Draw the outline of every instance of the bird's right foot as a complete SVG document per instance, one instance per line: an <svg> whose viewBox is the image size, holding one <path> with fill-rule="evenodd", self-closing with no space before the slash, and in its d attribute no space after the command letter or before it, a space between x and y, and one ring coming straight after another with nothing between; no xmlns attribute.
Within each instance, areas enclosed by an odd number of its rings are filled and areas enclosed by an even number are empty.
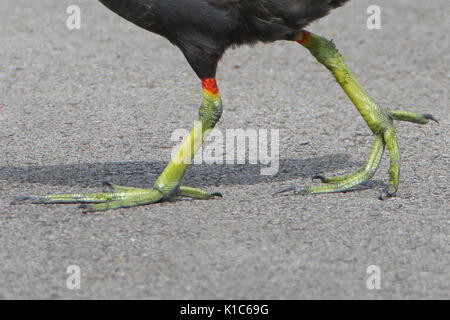
<svg viewBox="0 0 450 320"><path fill-rule="evenodd" d="M188 166L192 161L197 151L203 144L206 134L210 132L218 121L222 112L222 102L215 78L202 79L203 95L203 100L200 109L199 118L194 127L179 148L169 163L156 181L153 188L149 189L143 189L106 183L106 185L111 189L110 192L87 194L53 194L41 196L24 196L16 198L13 203L24 201L30 201L34 203L44 203L48 204L61 203L86 203L79 207L85 212L94 212L122 208L126 208L150 204L171 199L175 197L187 197L197 199L211 199L215 197L221 197L221 193L209 193L196 188L184 186L180 186L182 178Z"/></svg>

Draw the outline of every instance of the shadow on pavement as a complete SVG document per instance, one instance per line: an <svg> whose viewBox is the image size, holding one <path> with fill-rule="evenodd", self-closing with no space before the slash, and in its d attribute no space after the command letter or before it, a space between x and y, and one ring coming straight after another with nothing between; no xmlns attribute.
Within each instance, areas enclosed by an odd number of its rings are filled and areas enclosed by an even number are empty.
<svg viewBox="0 0 450 320"><path fill-rule="evenodd" d="M0 179L13 182L26 183L37 183L50 185L91 187L100 186L106 181L116 184L143 187L151 187L153 183L167 163L159 160L158 162L125 162L91 163L39 166L8 166L0 167ZM260 174L262 168L267 166L261 165L228 165L206 164L190 166L183 181L193 186L238 185L253 185L253 184L294 180L298 178L308 178L320 173L332 174L336 171L349 168L355 169L361 164L351 161L349 155L341 154L334 154L325 156L302 159L281 159L278 173L273 176L264 176Z"/></svg>

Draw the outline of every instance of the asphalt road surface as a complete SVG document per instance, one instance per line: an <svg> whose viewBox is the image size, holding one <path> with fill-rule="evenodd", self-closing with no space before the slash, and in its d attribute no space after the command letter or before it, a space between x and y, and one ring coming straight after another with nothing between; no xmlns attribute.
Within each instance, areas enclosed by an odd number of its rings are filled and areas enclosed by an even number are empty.
<svg viewBox="0 0 450 320"><path fill-rule="evenodd" d="M7 0L0 3L1 38L0 61L0 298L92 299L96 298L203 299L317 299L450 298L449 201L449 36L448 1L376 0L381 10L382 30L368 30L366 9L373 1L354 1L309 27L311 31L333 39L366 90L383 106L433 114L441 121L423 126L406 123L397 123L402 155L402 176L398 197L383 202L376 198L387 179L387 157L374 179L355 192L310 196L271 196L272 192L289 185L308 185L316 173L339 174L358 169L370 149L371 136L367 126L327 71L302 47L288 42L229 50L219 67L218 78L226 108L218 129L279 129L280 167L276 176L261 176L261 165L194 164L183 181L190 185L224 193L224 198L210 201L177 201L83 216L74 205L9 205L14 196L60 192L93 192L102 190L102 181L149 188L169 159L175 143L170 136L177 129L189 129L195 120L201 96L200 84L180 52L163 38L140 29L113 14L97 1L76 0L81 10L81 30L68 30L66 8L74 2L66 0ZM379 266L381 290L368 290L368 266ZM80 267L80 290L70 290L67 285L69 265Z"/></svg>

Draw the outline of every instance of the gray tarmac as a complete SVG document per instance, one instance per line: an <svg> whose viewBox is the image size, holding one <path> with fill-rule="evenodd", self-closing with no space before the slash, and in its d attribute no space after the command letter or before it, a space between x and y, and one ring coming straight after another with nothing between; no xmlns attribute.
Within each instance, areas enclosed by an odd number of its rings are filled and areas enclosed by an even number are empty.
<svg viewBox="0 0 450 320"><path fill-rule="evenodd" d="M285 42L229 50L219 67L218 77L225 109L218 129L280 129L280 170L276 176L260 176L261 165L192 165L184 180L186 184L224 193L223 199L204 201L183 200L84 216L74 205L9 204L14 197L29 194L101 191L103 181L149 188L169 159L175 143L170 138L175 129L191 127L196 117L201 95L200 84L181 53L164 39L122 20L96 1L77 0L82 11L81 30L66 29L67 7L73 3L67 0L8 0L0 2L0 299L400 299L450 299L449 239L449 130L450 26L447 0L417 1L376 1L382 10L382 30L368 30L366 25L368 1L353 1L308 28L312 31L333 39L355 74L375 100L387 107L434 114L441 123L422 126L406 123L397 123L402 155L402 176L398 197L383 202L376 198L387 179L387 156L375 177L356 192L311 196L271 195L274 191L288 186L312 184L311 177L318 173L336 174L352 172L364 163L372 139L367 126L327 71L301 46ZM78 291L67 288L67 267L75 264L81 269L81 286ZM381 290L369 290L367 267L377 265L381 272Z"/></svg>

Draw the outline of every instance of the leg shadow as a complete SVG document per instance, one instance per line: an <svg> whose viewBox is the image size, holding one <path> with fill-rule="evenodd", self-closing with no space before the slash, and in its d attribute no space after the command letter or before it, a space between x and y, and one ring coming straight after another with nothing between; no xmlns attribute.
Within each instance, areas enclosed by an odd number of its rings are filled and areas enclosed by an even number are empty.
<svg viewBox="0 0 450 320"><path fill-rule="evenodd" d="M37 183L58 186L75 186L88 187L101 186L105 180L116 184L143 187L151 187L154 181L165 167L166 162L160 161L156 162L118 162L83 164L74 164L39 166L8 166L0 167L0 179L13 182L24 183ZM350 156L343 154L334 154L325 156L302 159L281 159L278 173L272 176L261 176L261 169L266 166L249 164L239 165L209 165L205 164L199 165L192 165L188 170L184 179L185 183L193 186L202 187L221 185L253 185L253 184L294 180L300 178L311 177L319 173L331 173L335 171L350 168L355 168L361 164L350 160Z"/></svg>

